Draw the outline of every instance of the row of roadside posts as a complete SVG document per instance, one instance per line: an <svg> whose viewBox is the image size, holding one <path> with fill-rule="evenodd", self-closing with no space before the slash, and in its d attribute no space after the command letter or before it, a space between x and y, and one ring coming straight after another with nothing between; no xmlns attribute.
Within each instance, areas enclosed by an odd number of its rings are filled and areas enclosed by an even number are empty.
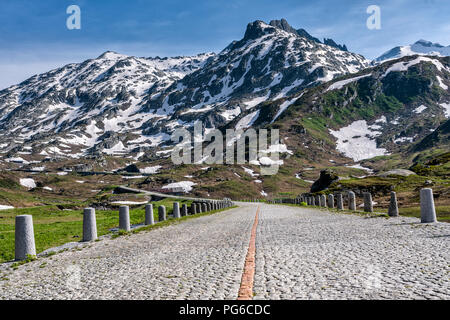
<svg viewBox="0 0 450 320"><path fill-rule="evenodd" d="M268 201L273 204L280 203L300 204L305 203L309 206L327 207L332 209L336 208L338 210L344 210L344 198L342 193L332 194L324 195L326 194L315 195L307 194L305 193L294 199L280 199ZM421 220L422 223L432 223L437 222L433 193L432 189L428 188L424 188L420 190L420 198ZM396 192L392 191L390 194L390 202L388 210L388 215L391 217L399 217L399 212ZM363 204L364 212L374 212L373 207L372 193L366 192L363 195ZM347 194L347 203L349 211L356 211L357 209L355 192L349 191Z"/></svg>
<svg viewBox="0 0 450 320"><path fill-rule="evenodd" d="M31 256L36 256L35 239L34 235L33 220L31 215L20 215L15 217L15 260L24 260ZM185 216L225 209L234 206L233 202L229 200L208 200L204 201L193 201L189 207L184 203L180 208L180 202L173 202L173 218L178 219ZM83 235L82 242L94 241L98 238L97 233L97 228L95 208L85 208L83 214ZM119 230L131 231L129 206L119 206ZM145 208L145 220L144 225L151 225L155 224L154 217L153 204L147 204ZM158 207L158 221L161 222L167 220L166 207L162 205Z"/></svg>

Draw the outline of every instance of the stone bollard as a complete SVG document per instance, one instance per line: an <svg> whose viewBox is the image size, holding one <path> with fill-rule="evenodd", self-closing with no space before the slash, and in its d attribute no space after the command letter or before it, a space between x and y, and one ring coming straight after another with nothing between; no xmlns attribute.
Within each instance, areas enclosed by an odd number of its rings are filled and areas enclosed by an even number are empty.
<svg viewBox="0 0 450 320"><path fill-rule="evenodd" d="M373 212L373 206L372 197L370 193L369 192L365 192L364 194L363 192L364 204L364 212Z"/></svg>
<svg viewBox="0 0 450 320"><path fill-rule="evenodd" d="M353 191L349 191L348 193L349 209L350 210L355 211L356 209L356 204L355 193Z"/></svg>
<svg viewBox="0 0 450 320"><path fill-rule="evenodd" d="M89 241L93 241L97 239L97 231L96 220L95 209L93 208L86 208L84 209L83 218L83 236L82 241L88 242Z"/></svg>
<svg viewBox="0 0 450 320"><path fill-rule="evenodd" d="M315 198L315 204L316 206L320 206L320 197L318 194Z"/></svg>
<svg viewBox="0 0 450 320"><path fill-rule="evenodd" d="M320 203L321 207L327 207L327 203L325 202L327 202L326 195L321 195L320 198Z"/></svg>
<svg viewBox="0 0 450 320"><path fill-rule="evenodd" d="M181 217L180 212L180 207L178 202L174 202L173 205L173 216L175 219L179 219Z"/></svg>
<svg viewBox="0 0 450 320"><path fill-rule="evenodd" d="M314 206L316 205L315 201L315 197L311 197L311 205Z"/></svg>
<svg viewBox="0 0 450 320"><path fill-rule="evenodd" d="M196 205L195 203L191 203L191 214L193 215L197 214L197 210Z"/></svg>
<svg viewBox="0 0 450 320"><path fill-rule="evenodd" d="M160 222L167 220L166 219L166 207L163 205L162 205L158 207L158 217Z"/></svg>
<svg viewBox="0 0 450 320"><path fill-rule="evenodd" d="M431 188L425 188L420 190L420 196L421 218L421 223L432 223L437 222L435 207L434 202L433 193Z"/></svg>
<svg viewBox="0 0 450 320"><path fill-rule="evenodd" d="M119 229L127 231L127 232L131 230L130 225L129 207L127 206L120 206L119 209Z"/></svg>
<svg viewBox="0 0 450 320"><path fill-rule="evenodd" d="M399 215L397 199L396 194L396 192L392 191L391 190L390 198L390 202L388 210L388 215L392 217L396 217Z"/></svg>
<svg viewBox="0 0 450 320"><path fill-rule="evenodd" d="M334 207L334 196L333 194L329 194L328 197L328 207L333 209Z"/></svg>
<svg viewBox="0 0 450 320"><path fill-rule="evenodd" d="M342 210L344 209L343 200L343 195L340 193L339 192L336 196L337 200L336 198L337 204L337 208L338 210Z"/></svg>
<svg viewBox="0 0 450 320"><path fill-rule="evenodd" d="M154 219L153 204L147 204L145 208L145 225L153 225L154 223Z"/></svg>
<svg viewBox="0 0 450 320"><path fill-rule="evenodd" d="M212 206L210 202L207 203L208 209L208 211L212 211Z"/></svg>
<svg viewBox="0 0 450 320"><path fill-rule="evenodd" d="M35 244L33 223L33 219L31 215L20 215L15 217L15 260L26 260L29 254L31 256L36 256L36 251Z"/></svg>
<svg viewBox="0 0 450 320"><path fill-rule="evenodd" d="M202 213L203 212L201 203L198 203L196 204L197 208L197 213Z"/></svg>
<svg viewBox="0 0 450 320"><path fill-rule="evenodd" d="M187 216L188 214L188 209L186 204L183 204L181 210L181 216Z"/></svg>

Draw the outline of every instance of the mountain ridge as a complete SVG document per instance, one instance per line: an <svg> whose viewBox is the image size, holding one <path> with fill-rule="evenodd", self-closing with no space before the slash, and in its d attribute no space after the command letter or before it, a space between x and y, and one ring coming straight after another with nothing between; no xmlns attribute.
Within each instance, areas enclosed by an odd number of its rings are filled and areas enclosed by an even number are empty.
<svg viewBox="0 0 450 320"><path fill-rule="evenodd" d="M90 154L137 155L158 147L170 140L170 133L178 127L192 127L194 122L202 118L208 128L221 126L237 117L245 110L254 108L265 100L289 96L306 88L344 74L355 72L368 66L369 62L361 56L316 42L257 20L249 24L242 39L231 43L220 54L206 53L191 57L155 58L140 58L107 51L95 59L90 59L78 64L70 64L30 78L19 84L0 91L0 151L13 155L17 152L27 153L29 149L43 156L80 157Z"/></svg>

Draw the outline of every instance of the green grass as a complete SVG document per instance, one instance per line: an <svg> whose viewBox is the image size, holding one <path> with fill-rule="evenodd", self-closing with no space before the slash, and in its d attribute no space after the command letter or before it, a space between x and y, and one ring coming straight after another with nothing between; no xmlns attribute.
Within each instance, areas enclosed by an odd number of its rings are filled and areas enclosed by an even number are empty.
<svg viewBox="0 0 450 320"><path fill-rule="evenodd" d="M370 188L382 191L390 191L392 186L394 191L398 192L405 191L416 190L427 186L427 180L431 180L436 185L449 186L450 180L437 177L431 177L415 175L411 175L406 177L397 175L393 176L384 177L372 176L360 179L356 178L341 180L332 184L329 189L331 192L339 190L343 188L351 189L358 188Z"/></svg>
<svg viewBox="0 0 450 320"><path fill-rule="evenodd" d="M449 222L450 224L450 206L436 206L436 212L437 220L441 222ZM420 218L420 207L408 207L406 208L399 208L399 214L402 216L415 217Z"/></svg>
<svg viewBox="0 0 450 320"><path fill-rule="evenodd" d="M26 214L32 215L35 235L36 249L38 253L43 251L49 248L58 246L68 242L80 241L82 237L82 223L83 217L82 210L62 210L54 205L47 206L0 211L0 263L14 259L14 243L15 239L14 230L15 216ZM110 229L118 226L118 211L97 211L96 214L98 235L101 236L110 233ZM157 214L158 206L162 205L166 206L168 215L172 213L174 200L180 202L180 207L184 204L190 205L192 201L184 200L164 199L164 200L153 202L155 221L157 221ZM145 208L143 206L130 210L130 220L131 224L138 224L143 222L145 218Z"/></svg>

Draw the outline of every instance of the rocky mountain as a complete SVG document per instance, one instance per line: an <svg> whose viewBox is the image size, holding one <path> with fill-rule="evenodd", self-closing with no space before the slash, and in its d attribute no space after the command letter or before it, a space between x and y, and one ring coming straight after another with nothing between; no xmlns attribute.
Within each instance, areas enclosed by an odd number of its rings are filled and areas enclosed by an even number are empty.
<svg viewBox="0 0 450 320"><path fill-rule="evenodd" d="M307 90L272 124L282 130L284 136L289 136L287 143L289 149L295 150L294 145L307 147L312 155L333 156L333 149L355 162L379 156L415 152L433 148L448 148L448 120L450 116L450 57L428 57L415 55L389 61L377 66L369 68L354 75L346 76ZM271 116L267 116L261 125L272 123Z"/></svg>
<svg viewBox="0 0 450 320"><path fill-rule="evenodd" d="M191 128L196 120L203 120L208 128L223 126L236 119L241 119L250 112L258 112L258 105L267 100L282 99L298 93L304 89L329 81L339 76L360 71L368 66L369 62L362 56L342 50L329 40L326 45L308 35L306 31L296 30L283 20L266 23L258 21L249 24L242 39L233 42L218 54L209 53L191 57L161 58L138 58L107 52L97 58L77 64L71 64L34 77L0 92L0 152L6 153L5 157L32 154L57 157L81 157L89 154L134 155L139 157L147 150L152 150L170 139L171 132L178 127ZM277 111L280 115L289 103L279 106Z"/></svg>
<svg viewBox="0 0 450 320"><path fill-rule="evenodd" d="M405 46L399 46L392 49L383 54L374 61L381 62L406 56L415 55L419 54L424 55L450 56L450 46L443 46L437 43L433 43L429 41L424 40L420 40L415 43L411 45Z"/></svg>
<svg viewBox="0 0 450 320"><path fill-rule="evenodd" d="M121 132L133 133L132 131L139 128L139 124L156 116L152 114L136 114L149 90L162 90L177 80L202 67L215 54L209 53L191 57L159 58L140 58L127 56L111 52L106 52L99 57L77 64L70 64L44 74L34 76L18 85L13 86L0 92L0 134L1 140L0 149L15 151L21 150L25 152L29 150L40 151L44 156L48 154L74 156L80 155L95 144L101 142L105 148L114 147L116 135Z"/></svg>
<svg viewBox="0 0 450 320"><path fill-rule="evenodd" d="M258 110L258 105L265 101L279 99L291 96L306 88L328 81L338 76L356 72L368 66L368 61L361 56L328 46L298 35L294 29L285 23L271 21L269 25L261 21L256 21L248 25L243 39L235 41L212 59L201 69L174 83L162 92L156 92L149 97L145 111L173 112L168 121L149 122L145 134L153 135L181 126L191 126L195 120L203 120L207 128L220 127L233 120L247 115L249 111L256 114Z"/></svg>

